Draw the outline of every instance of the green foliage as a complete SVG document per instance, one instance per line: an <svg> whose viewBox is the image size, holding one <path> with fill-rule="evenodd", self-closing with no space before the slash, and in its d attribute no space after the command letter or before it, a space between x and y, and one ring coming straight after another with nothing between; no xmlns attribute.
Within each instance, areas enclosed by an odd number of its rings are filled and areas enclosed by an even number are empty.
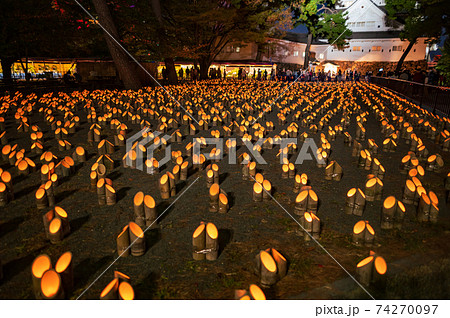
<svg viewBox="0 0 450 318"><path fill-rule="evenodd" d="M437 66L435 67L441 72L439 73L443 74L446 79L446 85L450 85L450 41L449 40L445 41L444 46L442 49L442 56L438 62Z"/></svg>

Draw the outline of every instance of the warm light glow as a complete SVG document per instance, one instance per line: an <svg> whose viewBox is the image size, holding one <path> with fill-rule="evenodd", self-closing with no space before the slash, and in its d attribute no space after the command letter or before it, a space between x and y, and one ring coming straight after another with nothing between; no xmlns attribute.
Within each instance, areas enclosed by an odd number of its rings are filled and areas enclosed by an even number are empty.
<svg viewBox="0 0 450 318"><path fill-rule="evenodd" d="M70 252L66 252L59 258L55 266L55 268L56 272L61 273L65 271L70 264L72 260L72 253Z"/></svg>
<svg viewBox="0 0 450 318"><path fill-rule="evenodd" d="M374 263L376 271L381 275L383 275L386 273L387 269L387 265L383 257L378 256L375 260L375 263Z"/></svg>
<svg viewBox="0 0 450 318"><path fill-rule="evenodd" d="M111 290L113 290L117 289L118 281L118 280L119 279L115 278L105 287L100 296L102 298L106 296Z"/></svg>
<svg viewBox="0 0 450 318"><path fill-rule="evenodd" d="M37 278L41 278L45 271L49 270L51 267L51 262L50 258L46 255L40 255L33 261L32 268L32 274Z"/></svg>
<svg viewBox="0 0 450 318"><path fill-rule="evenodd" d="M123 300L133 300L134 298L134 291L131 285L127 282L124 281L120 283L118 291L120 296Z"/></svg>
<svg viewBox="0 0 450 318"><path fill-rule="evenodd" d="M258 194L262 192L262 188L261 184L257 183L254 183L253 189L256 194Z"/></svg>
<svg viewBox="0 0 450 318"><path fill-rule="evenodd" d="M354 194L355 196L356 190L357 192L356 188L353 188L349 190L347 194L347 197L352 197Z"/></svg>
<svg viewBox="0 0 450 318"><path fill-rule="evenodd" d="M216 227L213 223L208 223L206 227L207 235L212 239L217 239L218 235L218 231Z"/></svg>
<svg viewBox="0 0 450 318"><path fill-rule="evenodd" d="M270 254L265 251L263 251L260 253L260 257L262 265L270 272L276 272L277 269L276 264L273 258Z"/></svg>
<svg viewBox="0 0 450 318"><path fill-rule="evenodd" d="M61 220L58 218L54 218L51 222L49 226L49 231L51 234L55 234L56 233L60 230L61 226Z"/></svg>
<svg viewBox="0 0 450 318"><path fill-rule="evenodd" d="M146 206L150 208L154 208L156 204L154 199L153 197L149 195L145 195L144 200L145 207Z"/></svg>
<svg viewBox="0 0 450 318"><path fill-rule="evenodd" d="M313 190L309 190L309 195L311 200L312 199L313 201L317 201L318 199L317 195Z"/></svg>
<svg viewBox="0 0 450 318"><path fill-rule="evenodd" d="M228 203L228 199L226 195L222 193L220 193L219 196L219 200L223 205L227 205Z"/></svg>
<svg viewBox="0 0 450 318"><path fill-rule="evenodd" d="M383 204L383 205L385 209L389 209L393 207L395 204L397 200L396 199L394 196L388 196L390 197L386 198Z"/></svg>
<svg viewBox="0 0 450 318"><path fill-rule="evenodd" d="M61 282L59 275L54 271L54 270L50 269L43 274L41 281L41 289L44 296L48 298L52 297L57 294L60 288Z"/></svg>
<svg viewBox="0 0 450 318"><path fill-rule="evenodd" d="M203 224L200 224L200 226L198 226L193 235L193 238L197 238L204 230L205 228L205 224L201 223Z"/></svg>
<svg viewBox="0 0 450 318"><path fill-rule="evenodd" d="M55 209L56 214L63 218L67 218L67 216L68 216L66 211L60 207L58 206L56 206Z"/></svg>
<svg viewBox="0 0 450 318"><path fill-rule="evenodd" d="M213 196L217 195L219 193L220 189L218 184L217 183L213 183L210 188L210 195Z"/></svg>
<svg viewBox="0 0 450 318"><path fill-rule="evenodd" d="M364 230L366 226L366 222L361 220L362 221L357 222L354 227L353 229L353 233L358 234L359 234L364 231Z"/></svg>
<svg viewBox="0 0 450 318"><path fill-rule="evenodd" d="M144 237L144 233L140 227L135 223L134 222L130 222L129 224L129 228L132 233L137 237L139 238L143 238Z"/></svg>
<svg viewBox="0 0 450 318"><path fill-rule="evenodd" d="M371 262L372 262L373 258L373 256L370 256L366 258L358 263L357 265L358 269L360 267L362 267L366 265Z"/></svg>
<svg viewBox="0 0 450 318"><path fill-rule="evenodd" d="M251 295L253 299L258 300L266 300L266 298L263 292L257 285L253 284L251 284L249 290Z"/></svg>

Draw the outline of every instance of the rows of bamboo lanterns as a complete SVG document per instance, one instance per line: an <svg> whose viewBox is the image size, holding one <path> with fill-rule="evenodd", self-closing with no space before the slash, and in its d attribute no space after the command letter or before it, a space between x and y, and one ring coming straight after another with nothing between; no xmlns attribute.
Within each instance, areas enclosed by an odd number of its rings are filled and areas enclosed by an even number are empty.
<svg viewBox="0 0 450 318"><path fill-rule="evenodd" d="M114 271L114 278L102 291L100 295L100 300L135 300L135 293L133 288L130 282L130 277L118 271Z"/></svg>
<svg viewBox="0 0 450 318"><path fill-rule="evenodd" d="M73 277L72 254L71 252L66 252L60 256L56 263L54 269L52 266L51 260L49 256L45 254L40 255L36 257L31 266L31 271L34 294L36 299L63 299L71 294L73 289Z"/></svg>
<svg viewBox="0 0 450 318"><path fill-rule="evenodd" d="M0 206L6 206L8 202L12 201L14 198L14 193L12 183L12 179L11 174L7 171L3 171L0 167Z"/></svg>
<svg viewBox="0 0 450 318"><path fill-rule="evenodd" d="M192 254L194 260L207 260L212 261L217 259L219 251L219 232L217 228L213 223L209 223L201 222L194 232L192 236L193 251Z"/></svg>
<svg viewBox="0 0 450 318"><path fill-rule="evenodd" d="M386 262L383 257L379 256L375 253L371 251L369 256L360 261L357 265L356 273L356 277L359 282L363 285L368 286L372 283L382 280L385 276L387 271L387 266Z"/></svg>

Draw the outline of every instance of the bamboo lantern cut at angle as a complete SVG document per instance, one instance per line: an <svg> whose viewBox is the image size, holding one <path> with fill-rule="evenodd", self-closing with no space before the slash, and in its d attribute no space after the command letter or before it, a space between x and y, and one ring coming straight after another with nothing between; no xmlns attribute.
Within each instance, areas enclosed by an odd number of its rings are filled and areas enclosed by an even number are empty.
<svg viewBox="0 0 450 318"><path fill-rule="evenodd" d="M229 208L228 199L227 195L223 193L220 193L219 196L219 205L218 212L221 213L227 213Z"/></svg>
<svg viewBox="0 0 450 318"><path fill-rule="evenodd" d="M211 261L212 260L216 260L218 256L219 245L218 240L218 233L219 233L216 227L213 223L208 223L206 226L206 235L205 248L207 252L206 255L206 259Z"/></svg>
<svg viewBox="0 0 450 318"><path fill-rule="evenodd" d="M296 203L294 212L298 215L303 215L304 212L309 211L315 213L317 212L318 200L317 194L311 189L307 190L304 190L299 193L296 198Z"/></svg>
<svg viewBox="0 0 450 318"><path fill-rule="evenodd" d="M256 284L251 284L248 291L246 290L235 290L235 300L266 300L266 297L264 293L259 286L255 285Z"/></svg>
<svg viewBox="0 0 450 318"><path fill-rule="evenodd" d="M56 263L55 267L55 271L59 274L61 279L64 292L64 294L67 298L72 292L73 288L73 275L72 258L72 254L71 252L67 252L60 256L60 257Z"/></svg>
<svg viewBox="0 0 450 318"><path fill-rule="evenodd" d="M371 246L373 243L375 236L375 232L372 227L373 226L370 226L368 221L364 221L362 220L358 222L354 225L353 231L352 240L355 245L362 245Z"/></svg>
<svg viewBox="0 0 450 318"><path fill-rule="evenodd" d="M301 218L300 219L300 223L302 227L302 229L301 233L303 236L305 241L310 241L311 239L311 235L315 240L319 239L321 227L320 220L314 213L310 212L305 212Z"/></svg>
<svg viewBox="0 0 450 318"><path fill-rule="evenodd" d="M52 265L51 266L51 261L48 255L43 254L35 258L35 259L32 264L31 269L32 278L34 294L36 299L42 299L41 286L41 280L44 273L50 269L51 269Z"/></svg>
<svg viewBox="0 0 450 318"><path fill-rule="evenodd" d="M126 257L130 255L130 250L129 248L130 244L130 240L129 227L127 224L123 229L121 233L118 235L116 240L117 250L119 257Z"/></svg>
<svg viewBox="0 0 450 318"><path fill-rule="evenodd" d="M140 256L144 255L145 251L145 240L144 233L140 227L135 223L130 221L129 226L129 230L130 240L131 248L130 246L132 256Z"/></svg>
<svg viewBox="0 0 450 318"><path fill-rule="evenodd" d="M346 214L352 214L360 216L362 216L365 206L365 196L361 189L357 188L351 188L347 193L345 211Z"/></svg>
<svg viewBox="0 0 450 318"><path fill-rule="evenodd" d="M216 183L215 183L210 187L209 192L209 198L210 196L209 203L209 211L212 212L218 212L219 206L219 198L220 188L218 184Z"/></svg>
<svg viewBox="0 0 450 318"><path fill-rule="evenodd" d="M117 291L119 284L119 280L118 278L114 278L103 290L100 295L100 299L103 300L117 300Z"/></svg>
<svg viewBox="0 0 450 318"><path fill-rule="evenodd" d="M325 179L328 180L340 181L343 173L342 168L336 161L331 161L331 162L325 169Z"/></svg>
<svg viewBox="0 0 450 318"><path fill-rule="evenodd" d="M204 260L206 257L204 252L206 245L206 225L202 222L197 228L193 234L193 259L196 260Z"/></svg>
<svg viewBox="0 0 450 318"><path fill-rule="evenodd" d="M253 186L253 201L257 202L261 202L263 199L263 189L260 183L255 182Z"/></svg>
<svg viewBox="0 0 450 318"><path fill-rule="evenodd" d="M119 286L118 289L118 295L120 300L134 300L135 295L132 287L128 282L124 281L122 281Z"/></svg>
<svg viewBox="0 0 450 318"><path fill-rule="evenodd" d="M366 201L373 202L371 201L377 200L381 200L383 189L383 183L380 179L376 177L373 177L368 180L367 181L365 187L365 191L364 193L366 197Z"/></svg>
<svg viewBox="0 0 450 318"><path fill-rule="evenodd" d="M413 181L409 179L407 179L405 185L402 199L403 203L408 204L413 204L414 202L415 197L416 187Z"/></svg>
<svg viewBox="0 0 450 318"><path fill-rule="evenodd" d="M169 178L167 174L163 174L159 181L159 185L161 196L161 198L165 200L170 198L170 185Z"/></svg>
<svg viewBox="0 0 450 318"><path fill-rule="evenodd" d="M357 280L363 285L368 286L373 282L380 280L383 278L387 271L387 265L383 257L379 256L372 252L371 251L371 255L361 261L357 264L356 275Z"/></svg>
<svg viewBox="0 0 450 318"><path fill-rule="evenodd" d="M142 192L138 192L134 197L133 201L134 207L135 223L141 227L145 226L145 222L144 201L144 193Z"/></svg>

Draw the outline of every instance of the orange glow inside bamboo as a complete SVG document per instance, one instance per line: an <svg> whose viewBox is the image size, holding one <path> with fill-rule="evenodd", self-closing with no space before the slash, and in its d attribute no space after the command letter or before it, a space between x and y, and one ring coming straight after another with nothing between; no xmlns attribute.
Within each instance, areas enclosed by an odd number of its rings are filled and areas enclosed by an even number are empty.
<svg viewBox="0 0 450 318"><path fill-rule="evenodd" d="M276 272L277 269L276 264L273 258L270 254L265 251L262 251L260 254L261 262L264 267L270 272Z"/></svg>
<svg viewBox="0 0 450 318"><path fill-rule="evenodd" d="M438 199L436 195L433 191L429 191L428 195L430 200L431 200L431 203L435 204L433 205L438 205Z"/></svg>
<svg viewBox="0 0 450 318"><path fill-rule="evenodd" d="M133 300L134 298L134 291L132 287L128 282L124 281L122 282L121 282L118 289L120 297L124 300Z"/></svg>
<svg viewBox="0 0 450 318"><path fill-rule="evenodd" d="M210 192L209 190L211 196L214 196L218 194L220 190L219 185L216 183L215 183L211 185L210 190Z"/></svg>
<svg viewBox="0 0 450 318"><path fill-rule="evenodd" d="M301 192L297 195L296 199L296 203L298 203L304 201L305 199L308 195L308 190L305 190Z"/></svg>
<svg viewBox="0 0 450 318"><path fill-rule="evenodd" d="M105 183L105 179L103 178L102 178L98 180L97 184L97 188L101 188L103 187Z"/></svg>
<svg viewBox="0 0 450 318"><path fill-rule="evenodd" d="M362 267L368 264L373 261L374 256L373 258L373 256L370 256L366 258L359 262L357 265L358 269L360 267Z"/></svg>
<svg viewBox="0 0 450 318"><path fill-rule="evenodd" d="M145 207L146 206L150 208L154 208L156 204L154 199L153 197L149 195L145 195L144 200Z"/></svg>
<svg viewBox="0 0 450 318"><path fill-rule="evenodd" d="M388 196L390 197L386 198L383 204L383 205L385 209L389 209L393 207L395 204L397 200L396 199L394 196Z"/></svg>
<svg viewBox="0 0 450 318"><path fill-rule="evenodd" d="M135 223L134 222L130 222L129 224L129 228L132 233L137 237L139 238L143 238L144 237L144 233L140 227Z"/></svg>
<svg viewBox="0 0 450 318"><path fill-rule="evenodd" d="M387 266L386 262L383 257L377 256L374 263L375 268L378 273L378 274L383 275L385 274L387 270Z"/></svg>
<svg viewBox="0 0 450 318"><path fill-rule="evenodd" d="M49 226L49 231L51 234L55 234L56 233L60 230L61 226L61 220L58 218L54 218L51 222Z"/></svg>
<svg viewBox="0 0 450 318"><path fill-rule="evenodd" d="M262 174L261 173L257 173L255 176L255 178L256 182L257 182L262 184L264 182L264 178Z"/></svg>
<svg viewBox="0 0 450 318"><path fill-rule="evenodd" d="M310 199L312 199L314 201L318 201L318 197L316 193L312 190L309 190L308 195L309 193Z"/></svg>
<svg viewBox="0 0 450 318"><path fill-rule="evenodd" d="M143 203L144 197L144 193L141 191L137 193L136 194L134 197L134 204L135 206L139 206Z"/></svg>
<svg viewBox="0 0 450 318"><path fill-rule="evenodd" d="M263 292L257 285L253 284L251 284L249 290L251 295L253 299L258 300L266 300L266 298Z"/></svg>
<svg viewBox="0 0 450 318"><path fill-rule="evenodd" d="M375 232L371 225L368 224L368 221L366 224L366 227L368 231L371 235L375 235Z"/></svg>
<svg viewBox="0 0 450 318"><path fill-rule="evenodd" d="M67 218L67 216L68 216L66 211L60 207L58 206L56 206L55 209L56 214L63 218Z"/></svg>
<svg viewBox="0 0 450 318"><path fill-rule="evenodd" d="M364 230L366 226L366 222L361 220L362 221L358 221L355 225L353 229L353 233L355 234L359 234L364 231Z"/></svg>
<svg viewBox="0 0 450 318"><path fill-rule="evenodd" d="M253 189L256 194L258 194L262 192L262 187L260 183L254 183Z"/></svg>
<svg viewBox="0 0 450 318"><path fill-rule="evenodd" d="M204 230L205 228L205 224L203 223L199 225L193 234L193 238L197 238Z"/></svg>
<svg viewBox="0 0 450 318"><path fill-rule="evenodd" d="M66 252L59 258L55 266L55 268L56 272L61 273L65 271L70 264L72 260L72 253L70 252Z"/></svg>
<svg viewBox="0 0 450 318"><path fill-rule="evenodd" d="M373 187L376 183L377 182L376 178L371 178L373 179L369 179L366 183L366 187L369 188Z"/></svg>
<svg viewBox="0 0 450 318"><path fill-rule="evenodd" d="M304 214L304 218L308 223L312 222L313 218L310 213L306 212Z"/></svg>
<svg viewBox="0 0 450 318"><path fill-rule="evenodd" d="M115 278L105 287L100 296L101 298L106 296L110 291L114 289L114 290L117 289L118 281L118 280L119 279Z"/></svg>
<svg viewBox="0 0 450 318"><path fill-rule="evenodd" d="M350 189L347 193L347 197L351 197L355 195L356 191L357 191L356 188L354 188Z"/></svg>
<svg viewBox="0 0 450 318"><path fill-rule="evenodd" d="M168 178L167 174L164 174L160 179L160 184L162 185L167 183L168 182Z"/></svg>
<svg viewBox="0 0 450 318"><path fill-rule="evenodd" d="M224 205L228 204L228 199L226 195L222 193L219 194L219 199L222 204Z"/></svg>
<svg viewBox="0 0 450 318"><path fill-rule="evenodd" d="M59 275L53 270L47 270L43 275L41 281L41 288L42 292L45 297L49 298L55 295L59 291L61 282Z"/></svg>
<svg viewBox="0 0 450 318"><path fill-rule="evenodd" d="M34 261L32 265L32 274L37 278L41 278L45 271L49 270L51 267L51 262L50 258L46 255L39 255Z"/></svg>
<svg viewBox="0 0 450 318"><path fill-rule="evenodd" d="M218 231L216 227L213 223L208 223L206 227L206 231L208 236L212 239L217 239L218 235Z"/></svg>
<svg viewBox="0 0 450 318"><path fill-rule="evenodd" d="M4 171L1 175L1 180L5 183L9 183L11 180L11 175L8 171Z"/></svg>
<svg viewBox="0 0 450 318"><path fill-rule="evenodd" d="M36 192L36 199L40 200L41 199L42 199L45 194L45 190L43 188L39 188Z"/></svg>

